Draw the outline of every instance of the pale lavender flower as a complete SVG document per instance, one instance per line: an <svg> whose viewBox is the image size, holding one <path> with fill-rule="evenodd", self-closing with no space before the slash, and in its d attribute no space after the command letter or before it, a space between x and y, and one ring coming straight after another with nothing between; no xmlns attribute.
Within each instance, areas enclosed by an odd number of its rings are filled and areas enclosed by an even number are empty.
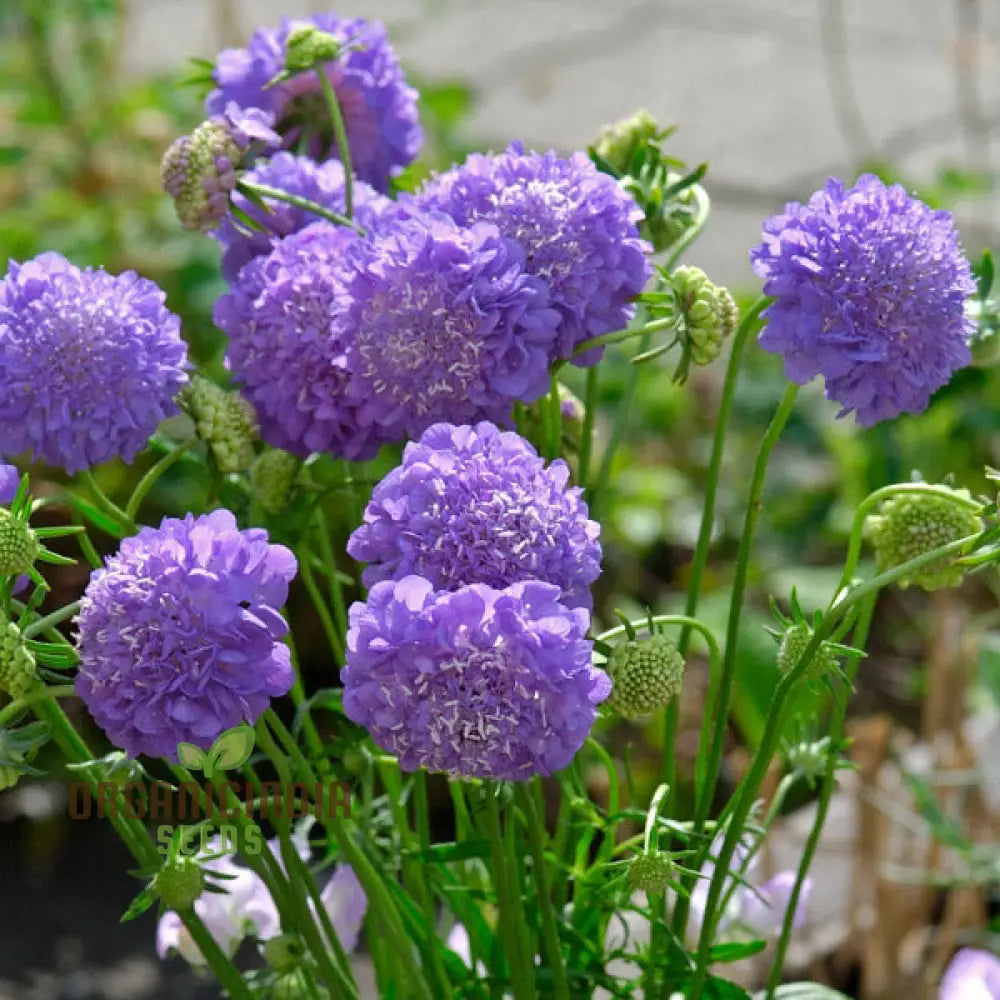
<svg viewBox="0 0 1000 1000"><path fill-rule="evenodd" d="M1000 1000L1000 958L990 952L976 949L966 948L958 951L948 965L941 981L938 995L940 1000Z"/></svg>

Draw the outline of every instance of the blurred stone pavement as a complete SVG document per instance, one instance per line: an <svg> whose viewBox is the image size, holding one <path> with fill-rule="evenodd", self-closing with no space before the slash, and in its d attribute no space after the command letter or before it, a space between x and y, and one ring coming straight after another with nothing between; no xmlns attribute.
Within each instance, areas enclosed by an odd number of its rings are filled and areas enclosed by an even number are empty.
<svg viewBox="0 0 1000 1000"><path fill-rule="evenodd" d="M643 106L678 130L667 148L692 165L707 160L714 216L689 257L723 283L750 284L747 250L758 238L760 221L789 199L804 198L831 173L853 178L859 163L876 159L891 162L916 183L929 183L943 167L990 171L992 135L1000 125L1000 4L986 0L338 0L133 0L126 61L133 74L178 68L189 54L212 57L222 45L244 42L255 26L322 8L386 21L404 62L429 81L464 81L476 92L475 108L462 130L463 139L497 149L515 137L536 148L582 149L602 126ZM118 917L139 884L123 876L106 886L97 873L127 868L124 851L109 857L106 839L81 829L69 855L53 861L52 875L24 900L11 887L25 884L17 839L29 829L24 822L0 825L0 1000L200 1000L218 994L195 981L178 959L164 967L155 959L150 916L119 928ZM998 239L996 194L986 192L957 205L970 255ZM843 813L835 815L828 836L843 843ZM834 886L847 884L843 868L828 868ZM22 969L32 986L8 983ZM30 828L34 840L45 837L44 824ZM374 996L364 961L365 995Z"/></svg>

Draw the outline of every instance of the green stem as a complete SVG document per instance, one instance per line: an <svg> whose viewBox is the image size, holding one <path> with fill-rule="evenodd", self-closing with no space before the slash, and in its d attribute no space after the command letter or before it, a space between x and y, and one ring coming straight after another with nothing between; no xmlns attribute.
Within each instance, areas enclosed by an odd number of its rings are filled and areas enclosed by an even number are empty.
<svg viewBox="0 0 1000 1000"><path fill-rule="evenodd" d="M584 419L581 438L578 466L578 482L586 491L593 445L593 438L596 410L598 399L598 382L599 366L595 365L588 369L586 379L586 386L584 402Z"/></svg>
<svg viewBox="0 0 1000 1000"><path fill-rule="evenodd" d="M338 664L343 664L345 652L338 630L328 610L322 593L317 583L311 567L308 558L299 558L299 575L311 599L322 626L328 642Z"/></svg>
<svg viewBox="0 0 1000 1000"><path fill-rule="evenodd" d="M737 663L739 627L755 534L761 508L768 461L794 406L798 390L798 385L789 384L760 445L753 471L743 528L738 549L727 627L725 649L716 699L709 703L706 719L714 729L709 749L703 786L699 791L695 813L696 832L707 818L715 792L730 708Z"/></svg>
<svg viewBox="0 0 1000 1000"><path fill-rule="evenodd" d="M70 618L80 610L80 601L75 601L43 617L38 618L24 629L22 633L23 637L28 639Z"/></svg>
<svg viewBox="0 0 1000 1000"><path fill-rule="evenodd" d="M349 220L353 215L353 173L351 153L340 103L328 76L322 67L316 67L316 73L330 114L337 145L339 157L344 169L344 178L345 213Z"/></svg>
<svg viewBox="0 0 1000 1000"><path fill-rule="evenodd" d="M532 789L527 785L521 785L519 789L527 821L527 828L534 872L534 879L540 914L543 944L553 977L553 994L556 1000L570 1000L569 983L563 959L556 918L551 895L551 886L547 876L548 869L545 858L547 836L542 819L533 797Z"/></svg>
<svg viewBox="0 0 1000 1000"><path fill-rule="evenodd" d="M321 557L328 577L330 599L340 636L346 635L348 624L346 608L340 576L330 539L329 528L325 513L321 505L317 505L316 514Z"/></svg>
<svg viewBox="0 0 1000 1000"><path fill-rule="evenodd" d="M855 654L849 657L845 665L847 683L838 704L829 735L829 752L826 772L820 792L815 818L796 873L796 878L788 903L767 984L767 1000L771 1000L783 974L785 958L793 930L795 917L804 883L817 850L836 784L836 775L841 742L844 734L849 693L860 662L860 655ZM863 651L866 645L877 598L877 594L869 594L863 601L851 644L856 650Z"/></svg>
<svg viewBox="0 0 1000 1000"><path fill-rule="evenodd" d="M696 204L696 214L694 222L671 248L671 252L666 263L666 268L668 272L673 270L683 253L694 241L703 229L710 213L711 202L707 192L700 184L695 184L690 189Z"/></svg>
<svg viewBox="0 0 1000 1000"><path fill-rule="evenodd" d="M364 230L349 218L303 197L293 194L271 186L245 180L238 181L237 190L242 190L256 196L286 203L309 212L337 225L355 229L360 235L364 235Z"/></svg>
<svg viewBox="0 0 1000 1000"><path fill-rule="evenodd" d="M289 648L295 675L290 694L297 713L301 713L302 726L311 753L318 757L322 756L324 749L322 741L309 708L302 678L301 663L290 627L285 639Z"/></svg>
<svg viewBox="0 0 1000 1000"><path fill-rule="evenodd" d="M640 326L627 328L591 338L580 343L573 351L573 357L578 357L593 349L607 346L622 342L638 337L642 337L647 346L641 347L637 353L641 354L648 349L648 336L653 333L670 328L676 325L676 318L665 318L651 321Z"/></svg>
<svg viewBox="0 0 1000 1000"><path fill-rule="evenodd" d="M486 831L491 847L492 874L498 902L500 928L510 969L511 986L515 1000L536 1000L533 970L525 939L523 924L519 925L515 917L513 893L519 889L512 885L512 874L509 870L497 799L497 789L487 784L482 791L485 801Z"/></svg>
<svg viewBox="0 0 1000 1000"><path fill-rule="evenodd" d="M107 496L100 487L90 470L86 469L79 473L78 478L88 489L99 509L113 520L129 534L135 534L137 529L133 519Z"/></svg>
<svg viewBox="0 0 1000 1000"><path fill-rule="evenodd" d="M76 693L74 685L41 686L7 705L0 713L0 730L23 711L31 706L47 699L55 699L67 697L74 697Z"/></svg>
<svg viewBox="0 0 1000 1000"><path fill-rule="evenodd" d="M402 943L409 940L394 900L384 884L382 876L358 845L336 810L324 809L325 823L340 847L346 861L359 879L374 914L385 929L391 940ZM432 995L421 968L408 947L404 943L395 955L406 974L413 993L421 1000L431 1000ZM264 714L268 725L277 732L293 758L312 783L319 783L310 764L279 717L269 708Z"/></svg>
<svg viewBox="0 0 1000 1000"><path fill-rule="evenodd" d="M207 963L232 1000L254 1000L254 995L231 960L226 956L193 909L177 913Z"/></svg>
<svg viewBox="0 0 1000 1000"><path fill-rule="evenodd" d="M124 513L129 520L134 522L143 501L153 487L163 474L186 454L191 442L187 442L171 450L161 458L146 472L137 485L127 505Z"/></svg>

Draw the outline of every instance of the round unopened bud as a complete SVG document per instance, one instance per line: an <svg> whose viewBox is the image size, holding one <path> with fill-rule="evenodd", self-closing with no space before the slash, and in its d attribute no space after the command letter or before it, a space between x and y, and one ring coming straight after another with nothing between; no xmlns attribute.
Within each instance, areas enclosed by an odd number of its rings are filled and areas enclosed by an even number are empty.
<svg viewBox="0 0 1000 1000"><path fill-rule="evenodd" d="M780 671L786 673L794 668L809 644L814 634L813 629L803 621L789 626L782 637L777 654L777 664ZM821 642L806 669L806 676L817 679L839 669L839 662L828 642Z"/></svg>
<svg viewBox="0 0 1000 1000"><path fill-rule="evenodd" d="M627 872L627 880L632 889L640 889L650 893L663 892L669 884L674 873L674 861L668 852L650 851L635 856L630 863Z"/></svg>
<svg viewBox="0 0 1000 1000"><path fill-rule="evenodd" d="M289 972L300 966L304 953L301 941L293 935L287 934L283 934L267 939L262 948L263 956L268 965L276 971L281 972Z"/></svg>
<svg viewBox="0 0 1000 1000"><path fill-rule="evenodd" d="M237 184L236 168L242 157L242 151L230 129L223 121L212 119L204 122L189 135L182 136L173 142L162 159L160 173L162 186L173 198L177 214L184 228L206 232L215 228L228 210L230 194Z"/></svg>
<svg viewBox="0 0 1000 1000"><path fill-rule="evenodd" d="M0 617L0 691L4 691L13 699L19 699L37 687L41 682L37 669L35 659L16 624Z"/></svg>
<svg viewBox="0 0 1000 1000"><path fill-rule="evenodd" d="M813 742L803 741L786 748L785 755L789 768L793 771L798 772L811 783L826 774L829 763L829 739Z"/></svg>
<svg viewBox="0 0 1000 1000"><path fill-rule="evenodd" d="M195 422L198 436L209 445L222 473L240 472L248 468L254 460L254 445L258 431L256 415L251 403L238 393L224 390L208 379L196 374L182 393L179 402Z"/></svg>
<svg viewBox="0 0 1000 1000"><path fill-rule="evenodd" d="M281 514L290 502L293 487L301 462L296 456L281 450L269 450L258 456L250 469L250 477L254 495L264 510L272 514Z"/></svg>
<svg viewBox="0 0 1000 1000"><path fill-rule="evenodd" d="M673 642L664 636L656 634L640 640L625 641L614 648L605 668L612 682L612 692L605 705L610 712L628 719L644 719L661 708L681 692L685 662Z"/></svg>
<svg viewBox="0 0 1000 1000"><path fill-rule="evenodd" d="M939 493L901 493L884 501L878 515L871 515L866 522L867 531L874 548L879 571L884 572L937 548L983 530L983 520L972 506L974 502L969 491L942 487ZM915 583L927 591L960 585L964 575L964 568L956 563L958 553L937 559L900 578L896 582L903 588Z"/></svg>
<svg viewBox="0 0 1000 1000"><path fill-rule="evenodd" d="M0 506L0 576L17 576L30 570L40 552L40 545L34 532L26 521L12 515L8 509Z"/></svg>
<svg viewBox="0 0 1000 1000"><path fill-rule="evenodd" d="M192 858L182 858L167 863L157 874L153 883L153 887L168 909L179 911L183 911L191 907L202 894L204 887L204 876L200 865Z"/></svg>
<svg viewBox="0 0 1000 1000"><path fill-rule="evenodd" d="M632 115L606 127L598 137L594 145L594 149L601 159L619 174L627 173L637 150L663 131L649 112L642 109Z"/></svg>
<svg viewBox="0 0 1000 1000"><path fill-rule="evenodd" d="M324 987L313 983L311 988L304 970L299 969L284 974L278 977L273 986L270 995L270 1000L306 1000L310 998L321 1000L327 1000L329 994Z"/></svg>
<svg viewBox="0 0 1000 1000"><path fill-rule="evenodd" d="M708 365L720 354L723 343L733 334L738 322L738 309L732 295L727 289L712 282L702 269L691 266L680 266L671 273L671 280L683 321L683 344L691 359L697 365Z"/></svg>
<svg viewBox="0 0 1000 1000"><path fill-rule="evenodd" d="M286 44L285 65L286 70L291 73L300 73L311 69L318 65L338 58L342 48L340 41L333 35L318 28L311 24L303 24L293 29L288 36Z"/></svg>

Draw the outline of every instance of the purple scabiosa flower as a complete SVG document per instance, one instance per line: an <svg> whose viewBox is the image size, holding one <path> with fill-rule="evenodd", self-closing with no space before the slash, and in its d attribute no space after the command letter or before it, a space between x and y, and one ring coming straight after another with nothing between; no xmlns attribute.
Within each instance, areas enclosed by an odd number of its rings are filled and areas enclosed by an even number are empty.
<svg viewBox="0 0 1000 1000"><path fill-rule="evenodd" d="M951 960L945 971L939 987L939 1000L1000 1000L1000 959L988 951L966 948L958 951Z"/></svg>
<svg viewBox="0 0 1000 1000"><path fill-rule="evenodd" d="M256 409L261 435L267 443L304 457L313 452L328 452L353 460L373 458L380 443L370 425L364 426L358 420L359 404L348 400L349 375L345 356L351 340L344 333L340 275L345 251L358 237L353 231L321 221L277 242L269 255L256 258L245 266L230 292L221 297L214 308L214 321L229 337L226 359L238 385Z"/></svg>
<svg viewBox="0 0 1000 1000"><path fill-rule="evenodd" d="M23 264L11 262L0 286L0 369L3 373L3 392L0 401L0 452L11 455L27 452L73 474L117 456L131 463L164 418L179 413L174 396L188 382L186 346L180 335L180 320L164 307L165 294L152 282L129 271L116 276L99 269L79 269L57 253L45 253Z"/></svg>
<svg viewBox="0 0 1000 1000"><path fill-rule="evenodd" d="M8 505L13 502L19 487L21 475L16 466L0 462L0 505Z"/></svg>
<svg viewBox="0 0 1000 1000"><path fill-rule="evenodd" d="M599 172L583 152L564 159L554 154L525 153L519 144L513 144L504 154L486 156L474 154L462 164L432 179L413 199L421 208L443 211L464 226L479 220L496 224L502 235L516 240L524 248L527 272L544 280L550 289L552 305L560 311L559 340L553 345L552 358L568 358L581 341L625 327L633 315L632 299L641 292L651 274L647 244L639 238L637 225L643 216L640 207L611 176ZM596 364L602 352L593 350L576 359L579 364Z"/></svg>
<svg viewBox="0 0 1000 1000"><path fill-rule="evenodd" d="M242 267L252 258L268 254L278 239L298 231L317 220L317 216L308 210L269 198L263 199L269 210L265 212L237 192L232 197L233 205L267 228L266 231L244 229L231 215L226 215L212 235L223 247L222 274L230 284L234 283ZM337 213L345 212L344 171L339 161L332 160L319 164L306 157L280 151L266 161L257 164L243 177L246 181L278 189L306 199ZM354 218L363 229L370 229L394 203L361 181L354 184Z"/></svg>
<svg viewBox="0 0 1000 1000"><path fill-rule="evenodd" d="M233 956L244 938L251 934L263 941L280 933L280 923L276 908L264 882L250 869L237 865L231 856L211 857L219 851L220 839L216 834L208 853L198 857L202 870L223 877L210 883L222 892L203 891L192 907L225 955ZM168 911L159 919L156 936L156 950L161 960L176 952L193 966L203 967L208 964L175 911Z"/></svg>
<svg viewBox="0 0 1000 1000"><path fill-rule="evenodd" d="M764 282L764 293L776 299L763 313L768 322L758 340L765 350L783 355L787 377L801 385L822 374L828 398L841 404L840 417L853 412L862 427L906 413L923 413L933 393L972 360L968 342L974 325L964 315L964 301L975 289L970 266L961 249L951 214L932 210L897 185L888 187L872 175L863 175L850 190L833 178L804 205L794 202L763 224L764 241L749 252L754 269Z"/></svg>
<svg viewBox="0 0 1000 1000"><path fill-rule="evenodd" d="M347 660L341 675L345 714L369 730L377 744L397 756L403 770L425 768L454 776L520 780L566 767L588 735L596 715L596 707L610 692L608 676L591 666L591 644L585 637L590 615L583 609L568 609L558 601L560 588L540 582L517 583L500 590L476 583L452 592L436 591L428 580L410 575L400 580L375 583L366 602L351 606Z"/></svg>
<svg viewBox="0 0 1000 1000"><path fill-rule="evenodd" d="M244 721L255 722L273 697L287 693L294 679L288 649L280 640L288 629L278 610L284 603L297 566L293 554L283 546L269 544L265 530L239 530L232 512L219 510L197 517L164 520L158 528L147 527L123 541L118 552L90 577L77 619L80 666L75 689L112 742L134 756L141 754L177 761L177 744L187 741L206 749L220 733Z"/></svg>
<svg viewBox="0 0 1000 1000"><path fill-rule="evenodd" d="M415 159L422 142L422 131L418 119L416 90L408 86L382 22L359 19L343 19L331 13L314 15L307 20L284 19L278 29L258 29L245 49L226 49L219 54L213 76L217 86L206 98L206 111L216 114L232 101L244 108L255 107L273 114L287 148L302 146L316 160L339 156L328 112L318 80L313 72L303 72L272 87L264 87L285 68L286 43L294 29L311 24L334 37L344 48L339 58L323 66L341 106L354 170L358 177L379 190L388 191L391 178Z"/></svg>
<svg viewBox="0 0 1000 1000"><path fill-rule="evenodd" d="M558 314L550 308L544 284L524 272L524 255L513 241L503 238L495 226L480 222L463 228L441 213L397 218L392 225L353 245L345 265L346 328L353 332L347 359L353 376L349 390L364 423L374 424L386 441L417 436L435 422L467 423L486 418L500 424L509 420L514 400L534 401L549 389L548 360L557 330Z"/></svg>
<svg viewBox="0 0 1000 1000"><path fill-rule="evenodd" d="M529 578L560 587L560 601L569 607L592 607L589 586L600 574L599 524L589 518L579 487L568 487L569 469L561 459L547 466L530 444L514 432L503 432L486 422L473 426L433 425L414 443L407 444L401 466L389 473L375 489L361 524L349 539L347 550L352 557L368 564L362 578L368 588L378 581L416 575L426 578L436 589L453 590L473 582L500 588Z"/></svg>

